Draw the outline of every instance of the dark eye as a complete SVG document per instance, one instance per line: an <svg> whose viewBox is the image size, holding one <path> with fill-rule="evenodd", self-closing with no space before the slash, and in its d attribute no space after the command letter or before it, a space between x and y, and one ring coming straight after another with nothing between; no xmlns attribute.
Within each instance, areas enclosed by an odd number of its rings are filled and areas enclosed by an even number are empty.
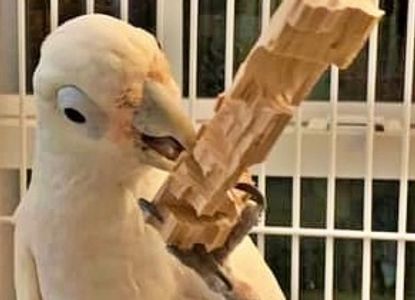
<svg viewBox="0 0 415 300"><path fill-rule="evenodd" d="M77 123L82 124L86 122L86 118L78 111L72 108L65 108L64 111L65 116L70 120L73 122Z"/></svg>

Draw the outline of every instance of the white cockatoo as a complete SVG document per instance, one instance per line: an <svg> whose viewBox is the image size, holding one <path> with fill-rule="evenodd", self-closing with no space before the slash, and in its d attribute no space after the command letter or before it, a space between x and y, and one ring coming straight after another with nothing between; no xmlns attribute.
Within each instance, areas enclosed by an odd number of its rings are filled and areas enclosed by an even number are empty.
<svg viewBox="0 0 415 300"><path fill-rule="evenodd" d="M151 34L110 17L101 15L89 15L76 18L58 27L43 43L40 61L34 76L34 91L38 112L38 124L32 180L28 193L19 206L14 216L15 228L15 283L18 300L103 300L107 299L174 300L225 299L222 295L213 292L196 272L179 262L167 249L160 235L149 225L145 224L142 212L138 209L137 198L151 199L166 177L166 173L159 170L170 170L181 151L190 147L196 138L192 124L181 109L179 89L172 78L166 58ZM250 286L261 300L283 299L277 282L250 240L246 238L230 256L226 263L234 277Z"/></svg>

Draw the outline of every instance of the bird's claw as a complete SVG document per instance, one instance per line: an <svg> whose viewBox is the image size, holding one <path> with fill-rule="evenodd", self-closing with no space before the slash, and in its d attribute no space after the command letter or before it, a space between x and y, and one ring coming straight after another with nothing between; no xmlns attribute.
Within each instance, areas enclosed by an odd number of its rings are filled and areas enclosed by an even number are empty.
<svg viewBox="0 0 415 300"><path fill-rule="evenodd" d="M149 201L143 198L139 198L138 200L138 204L140 208L146 216L146 218L149 217L155 217L158 221L162 223L164 222L164 218L163 217L155 205Z"/></svg>
<svg viewBox="0 0 415 300"><path fill-rule="evenodd" d="M253 226L257 223L259 216L265 205L265 201L264 197L256 187L247 183L236 183L235 188L248 194L250 201L254 203L248 204L241 213L239 222L235 225L223 247L217 249L210 253L206 251L205 246L200 244L195 245L191 250L181 250L174 246L168 246L169 251L175 256L184 264L196 271L204 280L211 289L223 295L228 300L237 300L241 299L238 292L234 288L233 280L224 267L224 262L227 257L249 232ZM156 218L159 222L163 223L164 219L157 206L143 198L138 199L139 206L148 219L150 217Z"/></svg>
<svg viewBox="0 0 415 300"><path fill-rule="evenodd" d="M234 226L226 241L222 247L215 250L212 253L219 262L223 262L228 256L236 247L256 224L258 221L259 217L265 206L265 199L261 192L254 186L250 184L246 183L236 183L235 188L241 191L245 192L250 195L250 200L256 204L254 205L247 205L243 210L240 216L239 222Z"/></svg>

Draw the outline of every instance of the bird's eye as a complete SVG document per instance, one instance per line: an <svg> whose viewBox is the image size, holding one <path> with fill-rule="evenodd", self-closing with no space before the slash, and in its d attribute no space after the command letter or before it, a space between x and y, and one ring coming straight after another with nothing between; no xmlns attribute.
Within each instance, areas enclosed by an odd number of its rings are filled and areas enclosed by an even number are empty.
<svg viewBox="0 0 415 300"><path fill-rule="evenodd" d="M71 108L65 108L64 111L65 116L70 120L73 122L80 124L82 124L86 122L86 119L84 115L75 109Z"/></svg>
<svg viewBox="0 0 415 300"><path fill-rule="evenodd" d="M57 107L58 111L62 116L66 122L71 123L71 127L83 133L89 137L96 139L102 137L107 128L108 120L106 113L80 89L75 86L62 86L57 92Z"/></svg>

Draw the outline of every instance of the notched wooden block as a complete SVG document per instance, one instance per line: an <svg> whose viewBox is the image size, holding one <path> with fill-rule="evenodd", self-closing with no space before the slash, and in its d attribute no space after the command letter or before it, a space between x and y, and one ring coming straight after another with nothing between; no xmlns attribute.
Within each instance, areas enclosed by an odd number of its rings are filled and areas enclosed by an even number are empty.
<svg viewBox="0 0 415 300"><path fill-rule="evenodd" d="M235 240L235 232L246 232L246 226L240 222L244 222L251 227L253 223L248 217L258 215L245 193L236 193L233 188L243 172L252 165L263 161L291 118L295 109L307 95L323 73L333 63L343 69L350 64L364 45L372 29L377 23L383 13L374 6L371 0L285 0L271 20L269 27L261 36L249 54L237 73L232 87L219 97L215 115L210 122L204 125L198 135L193 151L183 155L174 171L154 200L155 205L162 211L165 223L150 218L149 222L159 229L168 244L184 249L190 249L196 244L203 244L208 251L228 247L230 238Z"/></svg>

